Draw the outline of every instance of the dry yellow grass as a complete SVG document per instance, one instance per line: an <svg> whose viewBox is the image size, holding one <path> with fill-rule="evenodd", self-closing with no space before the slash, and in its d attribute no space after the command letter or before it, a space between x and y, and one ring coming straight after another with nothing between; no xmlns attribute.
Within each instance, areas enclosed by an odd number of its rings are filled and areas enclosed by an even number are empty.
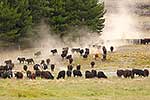
<svg viewBox="0 0 150 100"><path fill-rule="evenodd" d="M46 80L40 79L34 80L22 79L24 80L9 79L5 79L7 80L0 79L0 100L54 100L128 100L149 100L150 98L150 87L149 82L150 84L150 78L143 78L127 79L121 78L121 79L114 76L109 76L109 78L107 79L92 79L88 80L82 77L83 78L67 78L63 80ZM127 46L120 47L113 53L108 53L108 56L107 61L103 62L100 59L96 61L96 64L95 69L107 71L116 71L116 69L121 68L149 68L150 62L150 45L131 45ZM79 56L76 56L75 60L74 65L78 64L78 63L82 65L82 70L84 71L88 69L90 69L90 61L94 59L92 53L89 58L86 60ZM20 64L15 60L14 60L16 64L16 69L22 70L22 65L24 64ZM28 50L26 51L22 51L22 55L26 54L30 55L34 52L32 50ZM61 63L64 67L68 64L66 60ZM38 61L43 58L35 58L36 62L38 62ZM14 54L13 55L15 56L10 56L15 58L18 56ZM58 71L58 68L54 74L56 75ZM47 55L49 56L47 57L53 57L51 56ZM11 55L9 52L8 55ZM5 54L2 55L5 56ZM16 54L18 53L17 51Z"/></svg>

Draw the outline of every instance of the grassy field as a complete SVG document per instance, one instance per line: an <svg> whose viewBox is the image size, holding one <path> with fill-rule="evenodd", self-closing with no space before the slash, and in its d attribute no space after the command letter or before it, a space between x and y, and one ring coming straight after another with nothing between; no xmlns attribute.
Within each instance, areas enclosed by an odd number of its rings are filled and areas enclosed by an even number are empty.
<svg viewBox="0 0 150 100"><path fill-rule="evenodd" d="M90 79L90 80L79 78L75 79L55 80L33 80L35 81L27 80L0 80L0 99L3 100L52 100L127 100L125 99L132 100L149 100L150 98L150 87L149 82L150 84L150 78L138 78L131 80L133 79L121 79L113 77L114 78L104 79Z"/></svg>
<svg viewBox="0 0 150 100"><path fill-rule="evenodd" d="M45 80L43 79L31 80L24 78L23 80L9 79L5 79L7 80L0 79L0 100L55 100L128 100L149 100L150 98L150 77L146 78L137 77L134 79L129 79L119 78L115 76L109 76L108 79L85 79L84 77L80 78L68 78L59 80L53 79L55 80ZM115 72L117 69L122 68L149 68L150 64L150 45L127 45L129 46L124 46L117 48L116 48L115 52L111 53L109 51L107 61L103 62L102 62L100 57L96 62L96 65L94 69L106 71L111 72ZM78 63L82 65L82 71L84 71L88 69L92 69L90 67L90 61L95 60L93 59L93 55L92 53L88 59L86 59L86 60L77 55L75 57L74 65L78 64ZM37 50L25 50L18 53L18 51L13 51L9 54L10 53L1 53L1 59L6 57L5 55L12 57L15 59L18 55L31 55ZM22 69L23 64L18 64L17 60L14 60L15 64L15 69L23 70ZM52 60L52 62L57 61L54 59L61 60L62 59L58 59L57 54L55 57L48 55ZM65 66L67 65L67 61L63 61L60 65ZM35 58L36 62L37 62L43 58L41 57L37 58ZM55 77L58 71L59 70L56 70L55 75Z"/></svg>

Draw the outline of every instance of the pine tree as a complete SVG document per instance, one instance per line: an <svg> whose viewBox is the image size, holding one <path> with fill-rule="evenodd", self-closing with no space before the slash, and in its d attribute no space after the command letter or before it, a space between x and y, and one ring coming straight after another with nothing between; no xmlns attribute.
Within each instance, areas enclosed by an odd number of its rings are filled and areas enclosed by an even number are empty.
<svg viewBox="0 0 150 100"><path fill-rule="evenodd" d="M58 34L63 35L61 34L66 34L71 27L79 28L80 27L84 26L88 26L89 29L94 32L101 32L104 27L105 18L104 20L103 15L105 14L104 3L99 3L99 0L50 0L50 2L51 6L49 6L55 10L51 12L49 12L53 15L49 16L49 22L53 30Z"/></svg>
<svg viewBox="0 0 150 100"><path fill-rule="evenodd" d="M22 13L17 13L18 8L17 10L17 8L13 8L8 5L7 3L1 2L0 3L0 40L9 41L14 41L18 36L19 38L19 30L20 30L17 26L16 28L16 23L20 20L21 14Z"/></svg>
<svg viewBox="0 0 150 100"><path fill-rule="evenodd" d="M68 26L67 20L67 16L65 7L65 3L64 0L51 0L50 3L50 7L53 9L50 13L49 11L50 14L49 19L49 23L51 27L54 31L55 33L59 35L60 33L60 35L64 34L67 30L67 24Z"/></svg>
<svg viewBox="0 0 150 100"><path fill-rule="evenodd" d="M14 42L18 42L20 38L25 36L25 34L32 24L32 16L30 16L30 12L31 13L28 9L28 0L2 0L0 3L0 39L4 41Z"/></svg>
<svg viewBox="0 0 150 100"><path fill-rule="evenodd" d="M48 8L49 3L48 0L29 0L29 9L31 12L32 17L33 19L33 23L36 23L34 24L41 22L39 21L43 18L41 17L47 17L48 16L49 6Z"/></svg>

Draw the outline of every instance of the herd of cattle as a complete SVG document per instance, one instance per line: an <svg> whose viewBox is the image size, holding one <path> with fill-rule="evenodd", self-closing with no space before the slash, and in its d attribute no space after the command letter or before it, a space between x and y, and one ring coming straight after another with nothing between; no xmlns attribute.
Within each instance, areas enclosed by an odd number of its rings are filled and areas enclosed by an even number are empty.
<svg viewBox="0 0 150 100"><path fill-rule="evenodd" d="M43 79L54 79L54 75L53 73L54 73L56 66L55 64L51 64L51 60L49 58L45 60L41 60L41 62L36 64L33 58L25 59L27 58L21 57L23 58L18 57L17 59L19 62L20 63L24 64L23 67L25 74L23 72L19 71L15 71L12 69L16 66L15 65L12 61L13 60L8 60L4 61L5 65L1 65L0 68L0 78L5 78L3 79L16 77L16 79L22 79L25 77L29 78L30 79L35 79L38 77L42 78ZM63 70L62 70L57 73L57 77L55 77L57 79L65 78L66 76L69 77L85 77L86 79L89 78L108 78L108 76L102 71L98 71L94 69L95 63L95 61L91 61L90 66L91 64L91 70L87 70L84 72L81 71L81 65L79 64L75 66L72 64L74 60L72 55L70 54L68 54L69 48L67 47L65 48L63 48L61 53L60 56L61 56L63 60L68 60L67 71ZM149 72L147 69L141 70L143 69L136 69L128 70L130 69L126 69L124 70L118 70L116 71L116 75L119 77L130 78L134 78L136 74L137 75L143 77L147 77L149 76ZM88 48L83 49L79 48L72 48L71 50L72 54L77 53L85 59L87 59L90 53L90 49ZM102 60L106 60L107 50L103 45L102 49L103 53L103 56ZM54 57L57 52L58 54L58 50L56 49L52 49L51 52ZM28 66L29 64L33 64L33 71L29 70ZM39 51L34 54L35 56L39 56L41 55L41 51ZM95 54L94 59L96 60L99 56L98 54ZM112 45L110 48L111 53L112 51L113 53L114 48ZM47 69L50 68L50 71Z"/></svg>

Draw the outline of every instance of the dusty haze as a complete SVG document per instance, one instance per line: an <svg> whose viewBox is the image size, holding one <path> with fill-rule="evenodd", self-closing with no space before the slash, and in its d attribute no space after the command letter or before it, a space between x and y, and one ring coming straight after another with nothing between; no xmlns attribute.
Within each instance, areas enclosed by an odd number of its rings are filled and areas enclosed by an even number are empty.
<svg viewBox="0 0 150 100"><path fill-rule="evenodd" d="M123 39L137 39L142 38L144 37L143 32L140 28L136 27L139 25L139 19L137 15L135 14L134 13L137 4L142 2L139 0L104 0L105 4L105 8L107 11L106 15L104 17L106 18L105 27L106 28L103 29L102 36L97 35L92 33L86 28L85 27L78 30L74 30L70 32L74 34L72 35L68 35L67 37L63 38L63 42L58 36L52 35L50 35L51 32L49 26L47 25L43 22L38 26L40 30L36 31L41 34L41 38L35 43L34 44L35 47L46 48L60 48L68 46L71 47L88 47L89 45L96 44L105 45L108 47L112 46L110 45L117 46L126 45L127 43L123 41L112 41L110 40ZM148 2L148 0L144 0L143 2ZM104 43L102 44L101 40L104 40ZM75 38L77 39L72 39ZM109 39L109 43L108 41Z"/></svg>

